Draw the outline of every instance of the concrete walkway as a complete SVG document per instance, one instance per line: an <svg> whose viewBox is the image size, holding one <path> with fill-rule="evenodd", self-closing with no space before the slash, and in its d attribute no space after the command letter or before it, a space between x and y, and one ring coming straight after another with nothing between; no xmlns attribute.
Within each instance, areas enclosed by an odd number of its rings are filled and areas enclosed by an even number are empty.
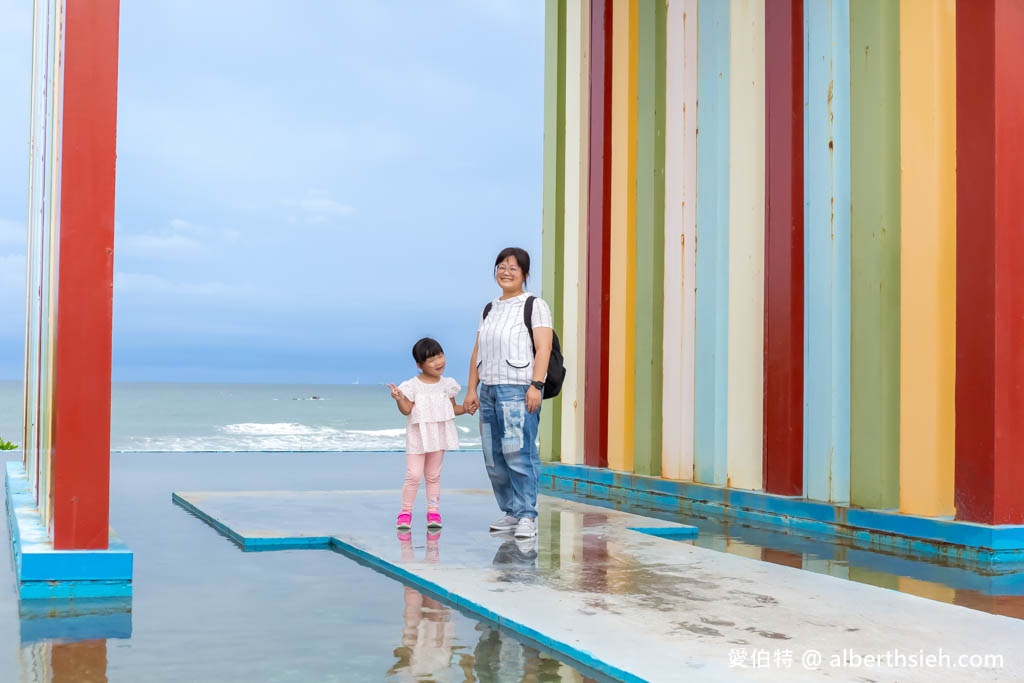
<svg viewBox="0 0 1024 683"><path fill-rule="evenodd" d="M426 532L422 508L416 511L412 533L400 536L393 526L398 491L246 492L175 493L174 500L248 549L333 548L419 588L430 591L471 612L497 622L613 678L630 681L821 680L844 681L1018 681L1024 668L1024 621L971 610L881 588L697 547L682 540L693 528L542 495L539 538L525 542L487 532L487 522L499 515L489 491L445 491L443 509L445 528L437 534Z"/></svg>

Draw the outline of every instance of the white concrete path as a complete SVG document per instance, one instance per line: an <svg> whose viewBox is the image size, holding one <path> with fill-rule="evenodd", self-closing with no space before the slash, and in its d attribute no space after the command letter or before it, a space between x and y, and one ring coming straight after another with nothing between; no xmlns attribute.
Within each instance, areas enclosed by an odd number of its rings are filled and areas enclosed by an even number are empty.
<svg viewBox="0 0 1024 683"><path fill-rule="evenodd" d="M757 680L898 681L1024 681L1024 622L872 586L693 546L687 542L634 531L630 527L671 528L678 525L542 495L540 533L535 542L517 542L509 535L490 535L487 522L499 515L489 491L445 491L443 506L445 529L439 534L428 534L419 509L409 539L397 535L393 525L398 491L374 491L178 493L185 505L241 537L263 539L336 538L342 550L449 598L463 607L528 634L540 642L626 679L657 682ZM959 657L1001 657L994 667Z"/></svg>

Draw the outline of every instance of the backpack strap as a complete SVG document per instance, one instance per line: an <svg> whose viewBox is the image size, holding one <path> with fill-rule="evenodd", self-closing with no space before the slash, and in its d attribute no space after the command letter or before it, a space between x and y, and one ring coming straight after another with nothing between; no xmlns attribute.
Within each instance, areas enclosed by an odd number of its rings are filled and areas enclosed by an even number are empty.
<svg viewBox="0 0 1024 683"><path fill-rule="evenodd" d="M536 355L536 349L533 336L532 320L533 302L536 297L531 295L527 299L524 305L524 320L526 327L529 332L534 355Z"/></svg>

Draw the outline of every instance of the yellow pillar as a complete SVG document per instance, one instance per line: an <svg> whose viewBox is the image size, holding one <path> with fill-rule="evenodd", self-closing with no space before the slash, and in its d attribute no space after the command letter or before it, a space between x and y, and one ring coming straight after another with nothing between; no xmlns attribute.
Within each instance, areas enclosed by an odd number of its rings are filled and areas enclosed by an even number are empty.
<svg viewBox="0 0 1024 683"><path fill-rule="evenodd" d="M635 388L633 367L635 350L636 212L637 119L637 48L638 0L615 0L613 5L612 50L612 144L609 339L608 438L608 465L610 469L629 472L633 470L634 400Z"/></svg>
<svg viewBox="0 0 1024 683"><path fill-rule="evenodd" d="M900 406L900 512L931 516L953 514L954 472L954 431L956 271L956 61L955 0L900 0L901 247Z"/></svg>

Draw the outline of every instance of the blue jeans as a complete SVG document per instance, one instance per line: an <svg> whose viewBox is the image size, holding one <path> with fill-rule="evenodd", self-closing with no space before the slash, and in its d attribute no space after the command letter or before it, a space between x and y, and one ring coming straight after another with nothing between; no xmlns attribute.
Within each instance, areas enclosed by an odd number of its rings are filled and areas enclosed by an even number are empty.
<svg viewBox="0 0 1024 683"><path fill-rule="evenodd" d="M480 408L479 413L482 448L486 468L498 506L507 514L517 518L537 518L537 496L540 465L537 443L540 410L534 413L527 412L525 398L528 385L490 385L482 384L479 393Z"/></svg>

